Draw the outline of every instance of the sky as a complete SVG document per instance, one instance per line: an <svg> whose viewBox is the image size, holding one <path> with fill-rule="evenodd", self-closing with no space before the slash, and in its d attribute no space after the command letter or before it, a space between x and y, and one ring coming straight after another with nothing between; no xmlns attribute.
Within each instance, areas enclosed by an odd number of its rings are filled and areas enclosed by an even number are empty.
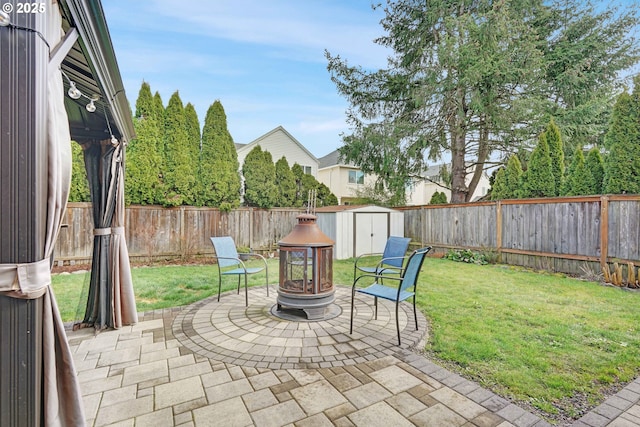
<svg viewBox="0 0 640 427"><path fill-rule="evenodd" d="M208 107L218 99L226 112L228 130L236 143L249 143L279 126L284 128L318 158L330 153L342 145L341 133L350 134L346 120L347 100L338 93L327 69L325 50L365 69L386 68L389 51L372 41L385 34L380 22L385 15L381 9L373 10L370 0L104 0L102 4L128 99L133 109L143 80L150 84L152 93L159 92L166 107L172 94L177 90L185 106L189 102L195 106L202 127ZM620 5L628 5L638 0L613 0ZM601 6L611 3L607 0L595 0Z"/></svg>
<svg viewBox="0 0 640 427"><path fill-rule="evenodd" d="M183 104L193 103L202 127L207 109L218 99L225 109L228 129L235 143L248 143L281 125L314 155L319 158L330 153L342 145L341 133L349 133L346 117L347 100L338 93L327 69L325 50L348 60L350 64L373 69L385 68L388 52L372 40L384 34L380 22L385 13L371 8L371 0L319 0L315 1L287 0L107 0L102 3L128 100L133 110L142 82L148 82L153 93L159 92L165 106L174 92L178 90Z"/></svg>

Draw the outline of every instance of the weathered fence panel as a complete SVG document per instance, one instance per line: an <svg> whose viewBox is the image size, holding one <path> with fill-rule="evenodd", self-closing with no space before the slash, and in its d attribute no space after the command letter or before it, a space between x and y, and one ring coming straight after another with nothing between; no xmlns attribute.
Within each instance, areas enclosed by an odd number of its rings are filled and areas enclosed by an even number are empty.
<svg viewBox="0 0 640 427"><path fill-rule="evenodd" d="M465 248L483 251L495 251L505 263L579 274L585 266L597 271L603 263L630 261L640 265L640 196L620 195L517 200L510 200L452 205L438 205L403 207L405 235L412 238L415 244L432 245L438 254L452 248ZM303 211L299 209L268 209L242 208L223 213L217 209L190 207L163 208L158 206L131 206L126 209L126 234L131 258L211 255L213 250L208 237L231 235L239 246L249 247L271 254L275 252L278 241L288 234L296 224L296 217ZM58 262L88 262L91 257L93 234L91 207L90 203L70 203L66 213L65 225L61 231L56 247L55 258Z"/></svg>
<svg viewBox="0 0 640 427"><path fill-rule="evenodd" d="M608 251L610 257L617 258L624 260L636 260L640 259L640 200L609 200L608 229Z"/></svg>
<svg viewBox="0 0 640 427"><path fill-rule="evenodd" d="M410 208L403 208L405 224L405 235L416 241L431 245L438 249L457 248L496 248L496 219L495 204L480 203L465 205L464 209L460 209L461 205L450 206L446 205L439 205L425 206L414 209Z"/></svg>
<svg viewBox="0 0 640 427"><path fill-rule="evenodd" d="M441 252L451 248L463 248L495 251L500 254L502 262L549 270L573 273L579 273L586 267L598 271L601 265L615 261L640 263L640 196L617 195L613 196L599 196L512 200L454 205L438 205L402 208L405 214L405 233L414 240L433 246Z"/></svg>
<svg viewBox="0 0 640 427"><path fill-rule="evenodd" d="M165 208L157 206L129 206L125 212L126 235L130 258L166 258L205 255L214 253L209 237L228 235L234 238L237 245L269 252L276 250L277 242L291 231L296 222L296 217L303 211L299 209L264 209L242 208L226 212L211 208L185 207ZM91 259L93 238L93 223L90 203L69 203L63 228L61 230L55 251L55 259L58 263L73 262L87 262Z"/></svg>

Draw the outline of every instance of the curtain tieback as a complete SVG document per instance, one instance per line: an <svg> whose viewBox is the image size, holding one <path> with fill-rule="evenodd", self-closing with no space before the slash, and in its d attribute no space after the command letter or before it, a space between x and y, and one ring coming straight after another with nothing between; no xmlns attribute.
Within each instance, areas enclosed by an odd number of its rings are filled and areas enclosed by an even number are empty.
<svg viewBox="0 0 640 427"><path fill-rule="evenodd" d="M37 298L43 295L51 282L50 260L48 258L42 260L30 263L6 264L0 264L0 292L9 292L9 296L24 298Z"/></svg>
<svg viewBox="0 0 640 427"><path fill-rule="evenodd" d="M96 236L110 235L112 231L113 230L109 227L105 228L95 228L93 231L93 235Z"/></svg>
<svg viewBox="0 0 640 427"><path fill-rule="evenodd" d="M125 233L125 227L120 226L118 227L112 227L111 229L111 233L114 235L124 235Z"/></svg>

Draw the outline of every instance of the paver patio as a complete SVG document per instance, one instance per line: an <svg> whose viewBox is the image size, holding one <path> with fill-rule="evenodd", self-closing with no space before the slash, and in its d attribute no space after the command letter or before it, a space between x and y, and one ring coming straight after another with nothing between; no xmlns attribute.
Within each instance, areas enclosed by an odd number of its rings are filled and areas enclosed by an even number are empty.
<svg viewBox="0 0 640 427"><path fill-rule="evenodd" d="M402 347L396 346L394 304L379 300L378 321L374 320L369 299L357 300L353 335L348 335L350 288L336 286L336 305L342 312L332 319L314 322L282 320L271 313L276 298L267 298L265 289L250 288L250 307L245 307L243 294L224 293L219 303L214 296L187 307L141 313L138 325L94 334L92 330L67 331L80 381L89 426L313 426L475 426L479 427L548 426L546 421L503 398L433 363L412 349L423 347L428 324L423 316L419 315L419 331L414 330L410 304L401 304ZM577 427L616 426L640 426L640 380L636 380L572 425Z"/></svg>

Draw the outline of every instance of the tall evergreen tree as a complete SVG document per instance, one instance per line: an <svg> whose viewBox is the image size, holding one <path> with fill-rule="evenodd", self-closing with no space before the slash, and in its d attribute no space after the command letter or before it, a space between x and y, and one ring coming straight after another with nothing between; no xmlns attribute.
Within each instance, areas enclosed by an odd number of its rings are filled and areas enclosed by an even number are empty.
<svg viewBox="0 0 640 427"><path fill-rule="evenodd" d="M447 198L445 193L444 192L436 191L432 196L429 202L429 204L433 205L442 204L447 204Z"/></svg>
<svg viewBox="0 0 640 427"><path fill-rule="evenodd" d="M526 171L523 175L522 186L522 196L526 198L545 197L553 197L556 193L555 186L555 182L552 170L552 163L545 133L542 133L538 139L538 143L533 152Z"/></svg>
<svg viewBox="0 0 640 427"><path fill-rule="evenodd" d="M319 182L316 178L309 174L304 173L303 169L298 163L294 163L291 169L294 176L295 176L296 188L296 197L294 203L294 207L300 207L307 206L309 199L310 191L315 190L316 194L316 206L329 206L338 204L338 199L334 194L330 192L329 188L325 185Z"/></svg>
<svg viewBox="0 0 640 427"><path fill-rule="evenodd" d="M192 197L191 204L198 206L202 206L202 202L199 196L200 196L201 192L199 187L200 183L201 165L200 161L201 143L201 136L200 125L196 111L194 107L191 103L187 103L184 109L185 127L188 150L190 157L190 165L196 176L196 181L195 186L192 192Z"/></svg>
<svg viewBox="0 0 640 427"><path fill-rule="evenodd" d="M151 204L160 203L163 190L161 177L163 142L163 130L159 124L159 112L152 96L150 86L147 82L143 82L140 89L136 103L136 109L133 121L136 137L127 145L127 155L125 171L125 200L127 204Z"/></svg>
<svg viewBox="0 0 640 427"><path fill-rule="evenodd" d="M605 145L610 152L605 159L605 171L603 187L605 193L612 194L619 194L623 193L634 194L640 193L640 74L634 78L634 89L631 95L625 92L618 97L613 111L611 124L605 138Z"/></svg>
<svg viewBox="0 0 640 427"><path fill-rule="evenodd" d="M283 156L275 164L276 179L278 190L278 195L277 206L284 207L292 207L294 204L296 193L296 186L295 177L292 171L285 156Z"/></svg>
<svg viewBox="0 0 640 427"><path fill-rule="evenodd" d="M585 163L582 147L578 147L575 152L562 188L562 194L568 196L573 196L586 195L590 194L589 179L589 175Z"/></svg>
<svg viewBox="0 0 640 427"><path fill-rule="evenodd" d="M153 96L152 107L153 113L157 120L160 127L164 130L164 124L165 108L161 96L157 90Z"/></svg>
<svg viewBox="0 0 640 427"><path fill-rule="evenodd" d="M553 119L551 119L545 131L547 141L551 160L552 171L554 179L555 195L558 196L561 190L564 177L565 165L565 161L564 150L560 132L560 130Z"/></svg>
<svg viewBox="0 0 640 427"><path fill-rule="evenodd" d="M72 163L72 167L71 184L69 194L69 202L87 202L91 201L90 193L88 183L84 161L83 147L74 141L71 141Z"/></svg>
<svg viewBox="0 0 640 427"><path fill-rule="evenodd" d="M307 199L307 194L308 193L304 192L302 180L304 175L304 171L298 163L294 163L294 164L291 168L292 173L295 179L295 193L294 206L299 207L303 206Z"/></svg>
<svg viewBox="0 0 640 427"><path fill-rule="evenodd" d="M317 191L316 193L318 201L317 202L317 206L333 206L338 205L338 199L324 183L321 183L316 180L317 184Z"/></svg>
<svg viewBox="0 0 640 427"><path fill-rule="evenodd" d="M263 151L258 144L247 155L244 161L242 171L244 178L245 191L244 192L244 201L247 206L253 206L261 208L271 208L277 203L278 195L278 189L276 183L276 171L271 154L267 151Z"/></svg>
<svg viewBox="0 0 640 427"><path fill-rule="evenodd" d="M229 210L240 205L240 190L241 186L237 153L233 140L227 128L226 114L220 101L216 100L207 111L203 128L202 137L201 162L202 166L200 173L201 190L201 200L203 205L217 207L223 210Z"/></svg>
<svg viewBox="0 0 640 427"><path fill-rule="evenodd" d="M548 2L550 13L539 21L538 29L541 39L546 39L544 46L544 95L547 102L546 112L557 120L565 141L565 155L572 154L577 145L588 145L601 144L609 122L616 94L621 90L620 72L634 66L640 58L640 48L633 36L639 23L638 8L631 6L624 8L612 6L604 7L580 0L555 0Z"/></svg>
<svg viewBox="0 0 640 427"><path fill-rule="evenodd" d="M491 188L491 200L500 200L507 199L506 173L506 167L502 167L498 168L495 174Z"/></svg>
<svg viewBox="0 0 640 427"><path fill-rule="evenodd" d="M542 1L518 2L501 2L499 6L488 0L469 2L419 2L401 0L388 3L382 25L388 34L375 41L394 50L387 69L369 73L358 67L351 67L339 58L328 55L330 71L340 93L347 97L351 105L347 118L355 133L346 137L340 152L346 160L355 162L365 173L374 173L383 179L388 188L402 195L410 177L419 175L425 168L425 160L440 158L444 149L451 154L451 203L470 201L484 170L486 161L494 150L501 148L504 142L513 140L514 122L522 123L530 113L523 103L537 79L541 55L536 32L531 26L543 6Z"/></svg>
<svg viewBox="0 0 640 427"><path fill-rule="evenodd" d="M196 179L196 168L191 163L192 157L186 129L184 107L177 90L171 97L165 111L165 144L164 157L165 169L164 173L165 193L164 206L177 206L185 204L190 204L193 200L193 195Z"/></svg>
<svg viewBox="0 0 640 427"><path fill-rule="evenodd" d="M604 162L599 150L597 147L593 147L588 153L585 164L585 167L588 174L588 178L589 192L586 194L602 194L602 190L604 175Z"/></svg>
<svg viewBox="0 0 640 427"><path fill-rule="evenodd" d="M452 202L462 202L471 198L492 152L498 149L517 153L520 145L531 143L544 127L543 118L553 116L573 140L588 140L583 135L602 133L612 97L616 92L617 74L637 63L639 49L632 31L639 21L636 8L622 14L610 8L601 14L587 2L576 0L501 2L486 0L455 2L446 1L418 2L411 0L390 0L387 4L382 25L387 34L375 41L393 50L386 69L371 71L348 65L347 61L327 53L328 67L339 93L349 101L347 119L354 132L344 137L344 145L340 150L345 160L354 162L366 173L374 173L393 191L402 196L409 179L424 170L427 159L437 159L445 152L452 157Z"/></svg>
<svg viewBox="0 0 640 427"><path fill-rule="evenodd" d="M515 199L521 197L523 174L521 163L517 155L512 155L508 160L505 173L505 179L506 191L505 198L510 199Z"/></svg>

